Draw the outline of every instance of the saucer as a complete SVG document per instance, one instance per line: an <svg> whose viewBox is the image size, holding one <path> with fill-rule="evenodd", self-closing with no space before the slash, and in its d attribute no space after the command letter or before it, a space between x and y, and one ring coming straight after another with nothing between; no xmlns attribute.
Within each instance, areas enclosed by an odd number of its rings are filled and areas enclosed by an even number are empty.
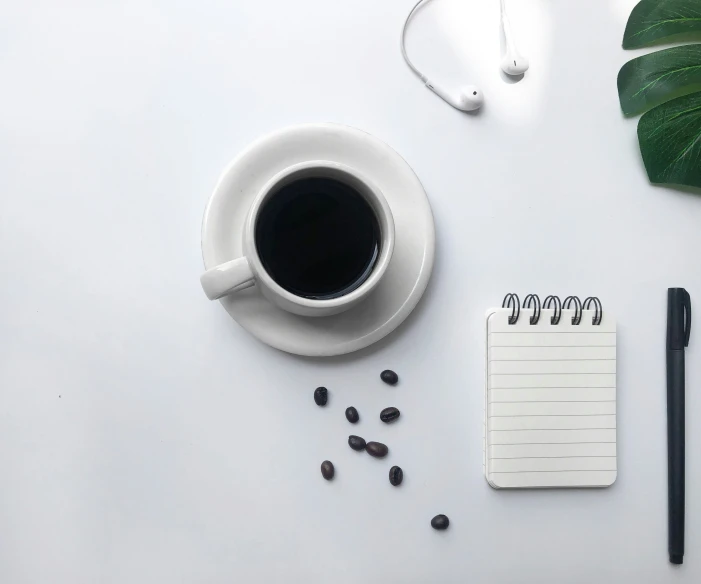
<svg viewBox="0 0 701 584"><path fill-rule="evenodd" d="M311 160L330 160L354 167L379 187L391 208L395 223L395 250L385 275L371 295L359 305L341 314L324 317L301 317L280 309L264 298L255 286L223 298L220 302L233 319L261 341L282 351L305 356L330 356L348 353L367 347L389 334L407 318L423 295L432 271L435 249L435 233L431 208L422 185L408 164L390 147L375 137L354 128L332 124L305 124L284 129L257 140L228 165L216 186L205 211L202 229L202 249L204 264L207 269L242 256L242 228L253 199L270 178L289 166Z"/></svg>

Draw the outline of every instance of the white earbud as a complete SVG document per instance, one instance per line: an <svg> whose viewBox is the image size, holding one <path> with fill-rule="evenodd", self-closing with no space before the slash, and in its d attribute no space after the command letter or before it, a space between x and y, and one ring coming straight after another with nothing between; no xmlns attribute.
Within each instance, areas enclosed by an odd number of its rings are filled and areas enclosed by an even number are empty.
<svg viewBox="0 0 701 584"><path fill-rule="evenodd" d="M481 91L474 85L468 85L461 88L459 92L451 92L439 86L426 79L426 86L448 103L455 108L462 111L473 111L479 109L483 103L483 96Z"/></svg>
<svg viewBox="0 0 701 584"><path fill-rule="evenodd" d="M506 45L506 50L501 62L501 67L504 72L511 76L516 76L524 74L529 69L529 60L521 55L515 45L513 34L506 10L505 4L505 0L501 0L501 16Z"/></svg>
<svg viewBox="0 0 701 584"><path fill-rule="evenodd" d="M463 111L473 111L479 109L484 101L482 93L478 88L472 85L465 86L458 92L451 92L432 82L415 66L409 58L406 51L406 32L408 24L417 9L426 0L418 0L405 20L400 41L400 46L403 58L409 67L425 84L431 90L456 109ZM519 53L515 46L512 33L505 6L505 0L501 0L501 17L506 44L506 51L501 62L501 68L507 74L513 76L523 75L529 66L528 60Z"/></svg>

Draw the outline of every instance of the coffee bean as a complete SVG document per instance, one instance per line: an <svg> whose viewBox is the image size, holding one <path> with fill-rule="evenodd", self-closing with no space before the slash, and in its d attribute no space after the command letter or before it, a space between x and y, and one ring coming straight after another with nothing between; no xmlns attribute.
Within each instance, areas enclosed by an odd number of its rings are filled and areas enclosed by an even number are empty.
<svg viewBox="0 0 701 584"><path fill-rule="evenodd" d="M347 419L349 422L354 424L358 422L359 420L359 415L357 409L354 407L348 407L345 411L345 415Z"/></svg>
<svg viewBox="0 0 701 584"><path fill-rule="evenodd" d="M314 392L314 399L315 403L319 406L326 406L328 399L328 392L327 388L323 387L318 387Z"/></svg>
<svg viewBox="0 0 701 584"><path fill-rule="evenodd" d="M397 408L393 407L388 407L381 411L380 415L380 419L385 423L389 423L394 421L400 417L400 412Z"/></svg>
<svg viewBox="0 0 701 584"><path fill-rule="evenodd" d="M381 380L386 383L391 385L395 385L399 379L398 374L391 370L384 370L380 375Z"/></svg>
<svg viewBox="0 0 701 584"><path fill-rule="evenodd" d="M403 480L403 470L398 466L393 466L389 472L389 481L393 486L397 486L401 484Z"/></svg>
<svg viewBox="0 0 701 584"><path fill-rule="evenodd" d="M366 451L372 456L377 458L381 458L385 457L388 453L388 447L384 444L377 442L368 442L366 445Z"/></svg>
<svg viewBox="0 0 701 584"><path fill-rule="evenodd" d="M353 450L360 451L364 450L366 447L366 441L362 437L351 435L348 439L348 444Z"/></svg>
<svg viewBox="0 0 701 584"><path fill-rule="evenodd" d="M327 460L321 464L321 472L323 477L327 480L333 479L335 473L334 464Z"/></svg>
<svg viewBox="0 0 701 584"><path fill-rule="evenodd" d="M439 530L443 530L447 529L450 523L449 519L446 515L440 514L436 516L431 520L431 525L434 529Z"/></svg>

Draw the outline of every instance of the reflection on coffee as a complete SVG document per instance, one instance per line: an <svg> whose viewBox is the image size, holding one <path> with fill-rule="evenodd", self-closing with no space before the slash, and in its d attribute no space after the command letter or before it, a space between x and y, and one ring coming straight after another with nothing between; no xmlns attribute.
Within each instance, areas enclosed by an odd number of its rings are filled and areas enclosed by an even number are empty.
<svg viewBox="0 0 701 584"><path fill-rule="evenodd" d="M283 288L296 295L312 299L328 299L342 296L359 287L371 273L380 254L381 232L375 213L363 196L351 187L339 181L327 178L306 178L292 182L269 196L261 208L255 228L255 243L263 265L272 278Z"/></svg>

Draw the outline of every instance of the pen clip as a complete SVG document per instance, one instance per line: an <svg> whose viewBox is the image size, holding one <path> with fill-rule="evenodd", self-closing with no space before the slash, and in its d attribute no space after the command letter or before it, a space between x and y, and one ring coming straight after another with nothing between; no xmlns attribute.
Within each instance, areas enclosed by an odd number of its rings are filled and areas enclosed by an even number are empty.
<svg viewBox="0 0 701 584"><path fill-rule="evenodd" d="M691 325L691 307L690 296L688 292L684 289L684 307L685 311L684 342L684 346L688 347L690 337Z"/></svg>

